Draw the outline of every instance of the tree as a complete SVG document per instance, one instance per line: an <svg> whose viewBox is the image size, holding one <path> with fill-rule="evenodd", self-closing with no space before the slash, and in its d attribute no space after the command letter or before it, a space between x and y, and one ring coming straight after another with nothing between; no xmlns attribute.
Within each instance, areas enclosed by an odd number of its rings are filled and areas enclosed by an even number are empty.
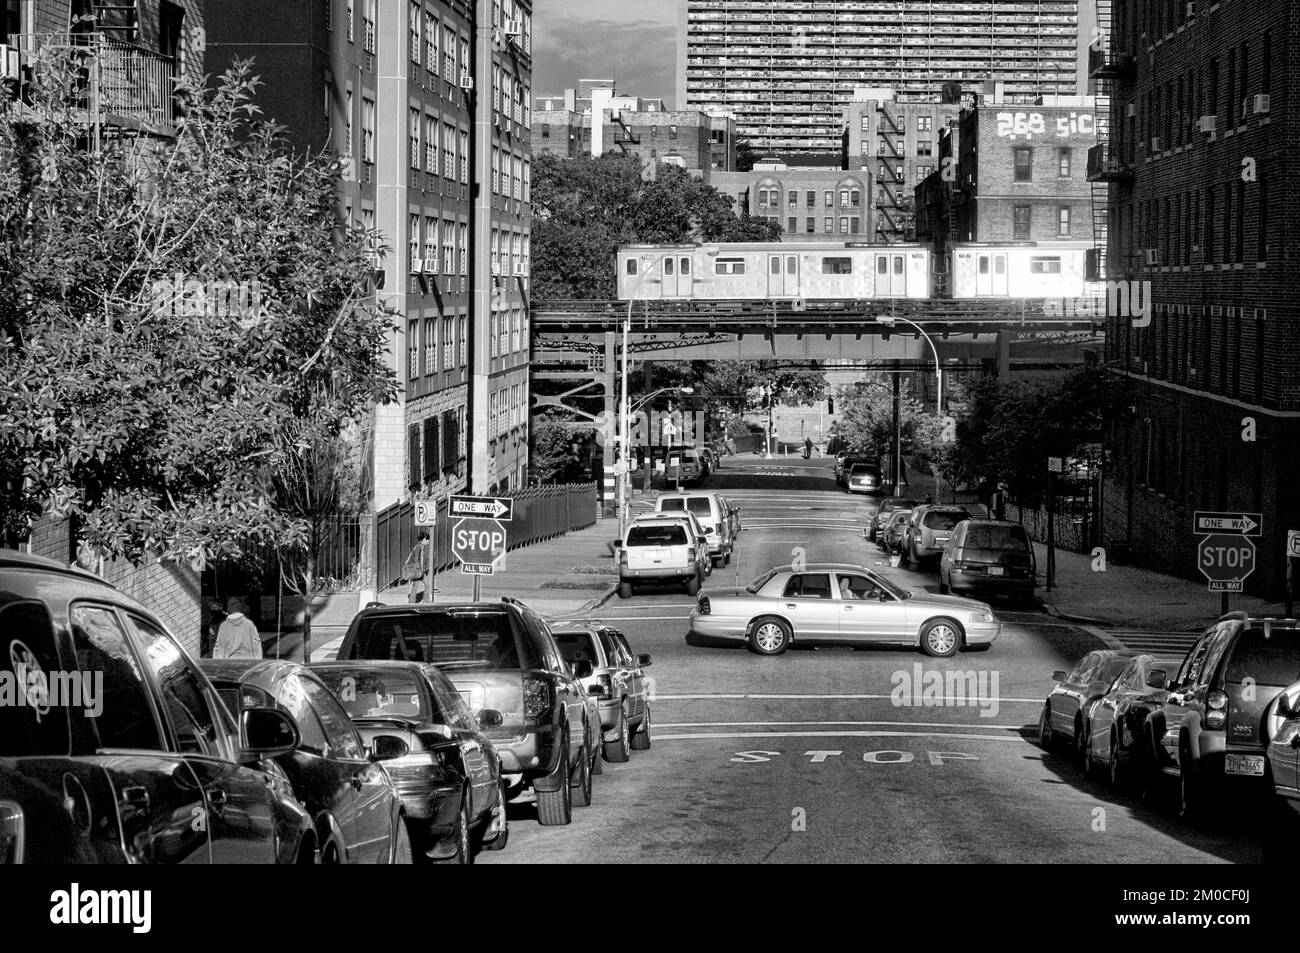
<svg viewBox="0 0 1300 953"><path fill-rule="evenodd" d="M737 172L748 172L753 170L754 165L759 158L748 139L739 139L736 144L736 159L735 164Z"/></svg>
<svg viewBox="0 0 1300 953"><path fill-rule="evenodd" d="M590 478L585 463L595 432L593 428L568 427L564 423L578 420L577 416L553 406L534 416L530 429L530 473L542 483L582 482Z"/></svg>
<svg viewBox="0 0 1300 953"><path fill-rule="evenodd" d="M846 451L879 458L893 454L895 440L892 381L886 376L873 375L840 397L840 418L837 433ZM939 420L911 395L908 381L904 380L900 387L900 451L905 460L911 459L913 469L926 470L931 463L942 464L945 452L942 440L942 426Z"/></svg>
<svg viewBox="0 0 1300 953"><path fill-rule="evenodd" d="M0 522L20 536L39 516L74 516L90 544L107 557L188 559L196 567L260 544L300 546L310 531L308 518L286 490L284 474L314 465L321 449L373 404L394 395L394 377L382 358L393 317L371 297L369 256L379 236L337 220L335 204L341 165L325 155L295 156L278 126L261 120L253 98L259 83L247 61L237 62L210 87L179 90L185 113L174 141L120 140L91 149L81 113L67 106L82 79L73 65L37 58L22 106L0 91L0 460Z"/></svg>

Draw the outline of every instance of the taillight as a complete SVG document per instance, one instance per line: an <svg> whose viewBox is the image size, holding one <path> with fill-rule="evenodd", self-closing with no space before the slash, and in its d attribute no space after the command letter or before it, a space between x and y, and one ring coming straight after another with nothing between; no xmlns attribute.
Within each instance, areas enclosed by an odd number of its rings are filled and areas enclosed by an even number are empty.
<svg viewBox="0 0 1300 953"><path fill-rule="evenodd" d="M17 802L0 800L0 865L22 863L24 856L24 841L25 827L23 810Z"/></svg>
<svg viewBox="0 0 1300 953"><path fill-rule="evenodd" d="M1209 693L1206 700L1207 704L1207 710L1205 718L1205 724L1207 728L1216 729L1221 729L1225 727L1227 719L1227 709L1229 698L1227 694L1221 691L1214 691Z"/></svg>
<svg viewBox="0 0 1300 953"><path fill-rule="evenodd" d="M626 547L619 547L619 562L620 566L628 566L628 552Z"/></svg>
<svg viewBox="0 0 1300 953"><path fill-rule="evenodd" d="M693 564L696 560L696 551L694 547L688 547L687 552L687 561Z"/></svg>
<svg viewBox="0 0 1300 953"><path fill-rule="evenodd" d="M537 678L526 678L523 683L524 711L526 717L536 718L546 713L550 706L550 693L548 681Z"/></svg>
<svg viewBox="0 0 1300 953"><path fill-rule="evenodd" d="M699 614L704 615L710 614L711 610L711 604L709 598L706 596L700 595L697 605Z"/></svg>

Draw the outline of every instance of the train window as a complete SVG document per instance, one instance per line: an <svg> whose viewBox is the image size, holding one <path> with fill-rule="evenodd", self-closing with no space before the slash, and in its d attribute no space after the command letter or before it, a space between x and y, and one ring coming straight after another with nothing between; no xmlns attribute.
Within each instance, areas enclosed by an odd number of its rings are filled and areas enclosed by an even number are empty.
<svg viewBox="0 0 1300 953"><path fill-rule="evenodd" d="M887 256L877 256L877 274L882 275L888 275L888 261Z"/></svg>
<svg viewBox="0 0 1300 953"><path fill-rule="evenodd" d="M797 256L787 256L786 261L786 273L789 275L793 275L797 273Z"/></svg>
<svg viewBox="0 0 1300 953"><path fill-rule="evenodd" d="M770 256L769 261L769 273L772 275L781 275L781 260L779 256Z"/></svg>
<svg viewBox="0 0 1300 953"><path fill-rule="evenodd" d="M901 275L904 270L904 260L902 256L894 256L893 260L894 264L894 273L897 275Z"/></svg>
<svg viewBox="0 0 1300 953"><path fill-rule="evenodd" d="M822 270L824 274L834 274L839 275L852 273L852 262L851 258L845 257L824 257L822 260Z"/></svg>
<svg viewBox="0 0 1300 953"><path fill-rule="evenodd" d="M664 259L663 264L663 268L665 276L670 276L674 275L674 259L670 257Z"/></svg>
<svg viewBox="0 0 1300 953"><path fill-rule="evenodd" d="M989 258L986 256L979 256L978 263L978 270L979 274L988 274L989 270Z"/></svg>
<svg viewBox="0 0 1300 953"><path fill-rule="evenodd" d="M690 267L691 259L687 257L680 258L679 274L683 276L690 276Z"/></svg>
<svg viewBox="0 0 1300 953"><path fill-rule="evenodd" d="M745 260L737 258L720 258L715 261L715 274L720 275L741 275L745 273Z"/></svg>
<svg viewBox="0 0 1300 953"><path fill-rule="evenodd" d="M998 275L1006 274L1006 255L998 255L994 257L994 273Z"/></svg>
<svg viewBox="0 0 1300 953"><path fill-rule="evenodd" d="M637 273L637 260L634 258L628 258L626 261L626 274L630 276L635 276Z"/></svg>
<svg viewBox="0 0 1300 953"><path fill-rule="evenodd" d="M1030 257L1030 272L1033 274L1059 274L1062 270L1062 262L1060 257Z"/></svg>

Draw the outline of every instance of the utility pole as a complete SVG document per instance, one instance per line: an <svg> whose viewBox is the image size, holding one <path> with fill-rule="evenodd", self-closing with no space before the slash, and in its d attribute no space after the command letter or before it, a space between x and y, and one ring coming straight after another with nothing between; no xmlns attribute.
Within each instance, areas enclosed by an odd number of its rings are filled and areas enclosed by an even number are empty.
<svg viewBox="0 0 1300 953"><path fill-rule="evenodd" d="M901 371L898 361L893 361L892 384L892 402L894 445L893 459L894 479L894 495L901 495L902 491L901 432Z"/></svg>

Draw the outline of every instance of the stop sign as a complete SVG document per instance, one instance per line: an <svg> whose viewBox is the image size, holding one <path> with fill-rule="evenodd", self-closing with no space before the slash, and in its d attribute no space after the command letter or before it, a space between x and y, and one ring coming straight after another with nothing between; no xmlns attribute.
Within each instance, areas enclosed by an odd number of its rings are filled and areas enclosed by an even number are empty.
<svg viewBox="0 0 1300 953"><path fill-rule="evenodd" d="M460 520L454 526L452 536L452 553L464 564L483 566L491 566L505 554L507 538L505 528L498 520L485 518L473 517Z"/></svg>
<svg viewBox="0 0 1300 953"><path fill-rule="evenodd" d="M1256 550L1252 539L1224 534L1213 534L1202 538L1198 547L1198 564L1206 578L1212 582L1244 581L1254 570Z"/></svg>

